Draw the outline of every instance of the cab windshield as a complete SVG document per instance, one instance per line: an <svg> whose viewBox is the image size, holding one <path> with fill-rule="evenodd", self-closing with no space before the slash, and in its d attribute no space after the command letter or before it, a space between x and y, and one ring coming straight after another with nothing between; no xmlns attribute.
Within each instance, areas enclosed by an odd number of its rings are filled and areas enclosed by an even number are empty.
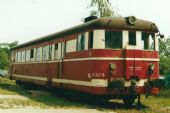
<svg viewBox="0 0 170 113"><path fill-rule="evenodd" d="M110 48L113 49L111 48L116 49L121 49L122 47L122 31L111 31L107 30L109 31L105 31L105 48Z"/></svg>

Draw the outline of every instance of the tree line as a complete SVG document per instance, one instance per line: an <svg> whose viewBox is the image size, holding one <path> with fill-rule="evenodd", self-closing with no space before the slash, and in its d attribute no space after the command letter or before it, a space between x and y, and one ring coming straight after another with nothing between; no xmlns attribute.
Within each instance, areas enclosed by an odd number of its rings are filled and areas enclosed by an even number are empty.
<svg viewBox="0 0 170 113"><path fill-rule="evenodd" d="M15 42L7 43L0 43L0 69L3 70L7 70L10 62L10 50L13 46L14 47L18 45L18 41L13 41Z"/></svg>

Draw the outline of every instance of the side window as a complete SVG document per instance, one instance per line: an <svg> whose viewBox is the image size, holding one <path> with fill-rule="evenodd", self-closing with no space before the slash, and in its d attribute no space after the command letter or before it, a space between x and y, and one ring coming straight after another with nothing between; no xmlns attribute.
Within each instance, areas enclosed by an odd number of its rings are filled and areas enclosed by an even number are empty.
<svg viewBox="0 0 170 113"><path fill-rule="evenodd" d="M88 46L89 49L92 49L93 47L93 31L92 31L90 32L89 33Z"/></svg>
<svg viewBox="0 0 170 113"><path fill-rule="evenodd" d="M130 45L135 46L136 44L136 32L129 31L129 37L128 35L129 38L129 42L128 40L129 44Z"/></svg>
<svg viewBox="0 0 170 113"><path fill-rule="evenodd" d="M18 62L18 56L17 58L18 54L16 51L15 56L15 62Z"/></svg>
<svg viewBox="0 0 170 113"><path fill-rule="evenodd" d="M21 58L21 52L18 52L18 56L17 54L18 58L18 62L22 62L21 61L22 56Z"/></svg>
<svg viewBox="0 0 170 113"><path fill-rule="evenodd" d="M36 55L36 61L41 61L42 59L42 47L38 47L40 48L37 48Z"/></svg>
<svg viewBox="0 0 170 113"><path fill-rule="evenodd" d="M111 31L105 31L105 48L114 48L115 49L122 48L122 31L115 31L117 32Z"/></svg>
<svg viewBox="0 0 170 113"><path fill-rule="evenodd" d="M54 55L56 60L57 58L58 60L58 44L59 43L55 44Z"/></svg>
<svg viewBox="0 0 170 113"><path fill-rule="evenodd" d="M31 49L30 56L31 59L34 58L34 49Z"/></svg>
<svg viewBox="0 0 170 113"><path fill-rule="evenodd" d="M26 62L29 62L30 60L30 50L27 50L26 53Z"/></svg>
<svg viewBox="0 0 170 113"><path fill-rule="evenodd" d="M58 59L62 59L63 57L62 52L63 54L62 50L63 52L62 47L62 43L58 43Z"/></svg>
<svg viewBox="0 0 170 113"><path fill-rule="evenodd" d="M21 58L22 62L25 62L25 51L22 51L22 60Z"/></svg>
<svg viewBox="0 0 170 113"><path fill-rule="evenodd" d="M49 60L52 60L52 45L49 45L49 53L48 51L49 55L47 56L49 56Z"/></svg>
<svg viewBox="0 0 170 113"><path fill-rule="evenodd" d="M49 52L49 46L45 46L44 48L43 46L43 58L44 62L46 60L48 60Z"/></svg>
<svg viewBox="0 0 170 113"><path fill-rule="evenodd" d="M11 61L12 63L16 62L16 52L12 52L11 55Z"/></svg>
<svg viewBox="0 0 170 113"><path fill-rule="evenodd" d="M77 39L74 39L74 40L70 40L66 42L66 54L67 52L75 52L76 50ZM64 48L62 47L64 49ZM64 46L64 45L63 45Z"/></svg>
<svg viewBox="0 0 170 113"><path fill-rule="evenodd" d="M85 50L85 33L81 33L83 34L78 35L77 44L77 51Z"/></svg>
<svg viewBox="0 0 170 113"><path fill-rule="evenodd" d="M145 50L155 50L155 37L154 33L148 33L142 32L142 39L143 43L144 47L143 45L144 49Z"/></svg>
<svg viewBox="0 0 170 113"><path fill-rule="evenodd" d="M32 49L30 51L30 59L31 61L35 61L36 53L36 48Z"/></svg>
<svg viewBox="0 0 170 113"><path fill-rule="evenodd" d="M42 50L43 54L43 58L42 56L43 61L46 60L46 47L43 47L43 52Z"/></svg>

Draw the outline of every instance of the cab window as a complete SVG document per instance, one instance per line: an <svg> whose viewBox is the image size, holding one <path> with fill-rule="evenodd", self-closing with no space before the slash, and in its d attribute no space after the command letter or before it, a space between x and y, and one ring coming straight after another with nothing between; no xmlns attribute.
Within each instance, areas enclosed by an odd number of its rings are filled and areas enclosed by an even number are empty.
<svg viewBox="0 0 170 113"><path fill-rule="evenodd" d="M136 32L130 31L129 32L129 37L128 35L129 39L129 45L136 46Z"/></svg>
<svg viewBox="0 0 170 113"><path fill-rule="evenodd" d="M78 35L77 48L78 51L85 50L85 33L80 34Z"/></svg>
<svg viewBox="0 0 170 113"><path fill-rule="evenodd" d="M93 31L91 31L90 33L89 31L88 44L88 48L91 49L93 48Z"/></svg>
<svg viewBox="0 0 170 113"><path fill-rule="evenodd" d="M155 36L154 33L150 33L142 32L142 35L143 47L144 50L154 50L155 48L155 43L154 45L155 40Z"/></svg>
<svg viewBox="0 0 170 113"><path fill-rule="evenodd" d="M105 48L109 48L118 49L122 48L122 31L105 31Z"/></svg>

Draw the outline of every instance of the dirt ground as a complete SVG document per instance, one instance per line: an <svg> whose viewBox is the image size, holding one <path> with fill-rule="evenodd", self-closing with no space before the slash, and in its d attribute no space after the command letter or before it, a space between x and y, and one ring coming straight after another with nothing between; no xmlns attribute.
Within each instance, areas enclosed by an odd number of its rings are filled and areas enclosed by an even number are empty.
<svg viewBox="0 0 170 113"><path fill-rule="evenodd" d="M116 113L114 112L109 112L101 111L94 109L43 109L37 108L29 107L27 108L12 109L0 109L0 113Z"/></svg>
<svg viewBox="0 0 170 113"><path fill-rule="evenodd" d="M28 98L23 96L17 95L4 95L0 94L0 99L18 99L27 100Z"/></svg>
<svg viewBox="0 0 170 113"><path fill-rule="evenodd" d="M68 108L57 108L53 109L55 108L44 109L36 107L31 107L27 106L29 107L16 106L14 105L15 107L7 109L0 109L0 113L116 113L114 112L110 112L102 111L95 109L83 109L79 108L78 110L78 108L74 109ZM17 95L4 95L0 94L0 99L10 99L25 100L29 100L29 98L23 96ZM4 106L4 107L6 106L3 102L3 104L0 103L1 107Z"/></svg>

